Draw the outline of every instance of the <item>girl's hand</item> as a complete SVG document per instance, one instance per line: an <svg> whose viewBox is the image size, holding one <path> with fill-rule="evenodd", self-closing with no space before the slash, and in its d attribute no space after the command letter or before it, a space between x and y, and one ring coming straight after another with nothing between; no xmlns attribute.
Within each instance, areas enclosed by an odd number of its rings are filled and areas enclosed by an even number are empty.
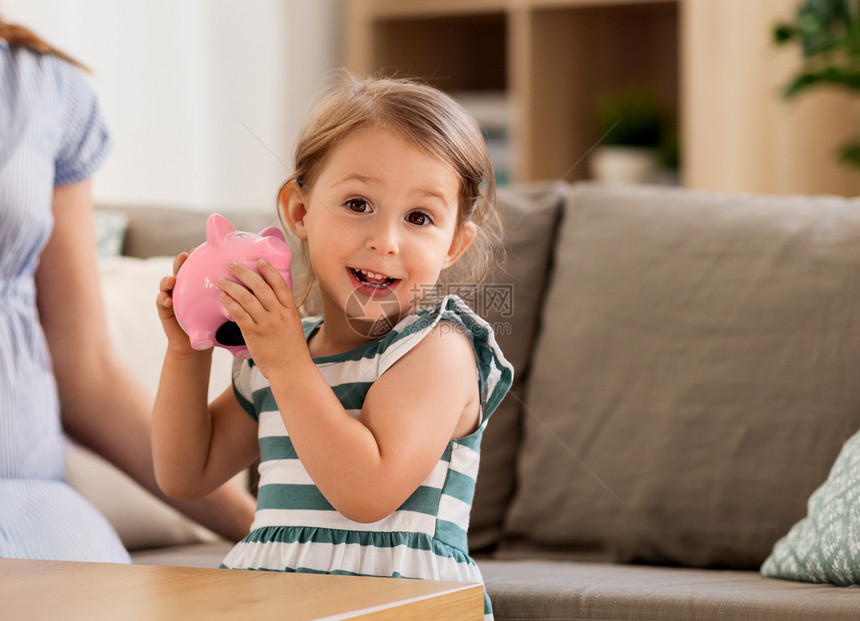
<svg viewBox="0 0 860 621"><path fill-rule="evenodd" d="M241 330L250 354L255 364L267 379L280 370L288 371L290 365L303 358L309 361L310 357L302 329L300 316L291 291L280 272L268 262L261 259L257 264L259 273L247 267L233 263L229 267L230 274L242 283L240 284L226 278L218 280L222 304Z"/></svg>
<svg viewBox="0 0 860 621"><path fill-rule="evenodd" d="M192 354L196 351L191 346L189 337L181 327L176 319L173 308L172 292L176 282L176 274L190 254L183 252L176 256L173 265L173 275L164 277L159 284L159 292L156 301L159 316L164 331L168 339L168 349L176 353L184 355Z"/></svg>

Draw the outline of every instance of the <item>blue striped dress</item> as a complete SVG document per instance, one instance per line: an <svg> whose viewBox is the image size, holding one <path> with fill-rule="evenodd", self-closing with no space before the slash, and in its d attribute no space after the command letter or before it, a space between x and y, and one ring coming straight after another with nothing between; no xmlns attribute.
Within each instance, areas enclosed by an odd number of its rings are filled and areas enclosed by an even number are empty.
<svg viewBox="0 0 860 621"><path fill-rule="evenodd" d="M54 186L87 180L102 163L109 148L109 138L94 95L78 69L54 56L36 54L0 41L0 557L129 562L129 557L114 531L98 511L64 482L65 442L61 428L58 396L50 358L36 307L35 269L53 227L52 194Z"/></svg>
<svg viewBox="0 0 860 621"><path fill-rule="evenodd" d="M416 578L447 581L483 582L479 569L468 553L467 532L479 462L481 438L490 416L509 390L514 372L498 348L491 327L456 296L447 296L434 308L421 310L402 320L385 336L344 353L313 360L349 414L358 417L370 385L442 321L466 334L472 342L476 356L481 407L481 426L466 438L451 440L429 477L394 513L375 523L358 523L339 514L320 493L297 457L268 383L251 361L236 361L234 368L234 393L251 416L258 421L261 458L257 513L250 534L233 548L222 564L228 568ZM318 318L303 320L307 339L322 322ZM487 618L491 618L489 599L485 597Z"/></svg>

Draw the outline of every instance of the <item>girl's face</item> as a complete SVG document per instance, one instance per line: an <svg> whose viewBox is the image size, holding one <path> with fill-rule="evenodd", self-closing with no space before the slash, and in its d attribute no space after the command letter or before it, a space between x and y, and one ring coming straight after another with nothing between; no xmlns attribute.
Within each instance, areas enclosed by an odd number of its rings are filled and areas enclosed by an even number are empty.
<svg viewBox="0 0 860 621"><path fill-rule="evenodd" d="M307 241L311 263L320 285L326 322L332 328L341 321L362 336L375 337L413 308L416 301L429 292L442 270L456 261L474 237L474 224L468 223L457 232L459 180L451 168L439 159L422 150L395 131L383 128L363 128L351 133L329 154L313 187L306 192L296 190L285 204L288 222L299 237Z"/></svg>

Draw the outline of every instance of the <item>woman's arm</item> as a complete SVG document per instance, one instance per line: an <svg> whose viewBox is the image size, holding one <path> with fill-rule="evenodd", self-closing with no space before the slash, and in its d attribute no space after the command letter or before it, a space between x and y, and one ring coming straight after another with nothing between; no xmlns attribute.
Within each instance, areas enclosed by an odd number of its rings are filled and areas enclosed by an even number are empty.
<svg viewBox="0 0 860 621"><path fill-rule="evenodd" d="M41 256L40 266L36 275L38 308L52 358L60 397L63 426L70 436L116 465L156 496L167 500L156 484L152 460L150 418L152 399L126 366L117 357L108 334L99 285L93 228L93 207L90 195L91 182L85 181L55 188L53 202L55 223L52 235ZM167 501L184 513L228 539L237 540L248 533L254 510L253 497L239 486L230 484L204 498L191 502Z"/></svg>

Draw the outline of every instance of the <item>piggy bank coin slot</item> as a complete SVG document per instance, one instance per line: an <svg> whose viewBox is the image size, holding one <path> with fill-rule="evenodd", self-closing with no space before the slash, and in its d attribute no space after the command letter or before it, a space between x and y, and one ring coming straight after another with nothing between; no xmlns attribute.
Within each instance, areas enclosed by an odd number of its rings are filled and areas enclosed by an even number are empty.
<svg viewBox="0 0 860 621"><path fill-rule="evenodd" d="M238 325L235 322L229 321L221 325L216 332L215 338L217 343L223 346L239 346L245 344L244 338Z"/></svg>

